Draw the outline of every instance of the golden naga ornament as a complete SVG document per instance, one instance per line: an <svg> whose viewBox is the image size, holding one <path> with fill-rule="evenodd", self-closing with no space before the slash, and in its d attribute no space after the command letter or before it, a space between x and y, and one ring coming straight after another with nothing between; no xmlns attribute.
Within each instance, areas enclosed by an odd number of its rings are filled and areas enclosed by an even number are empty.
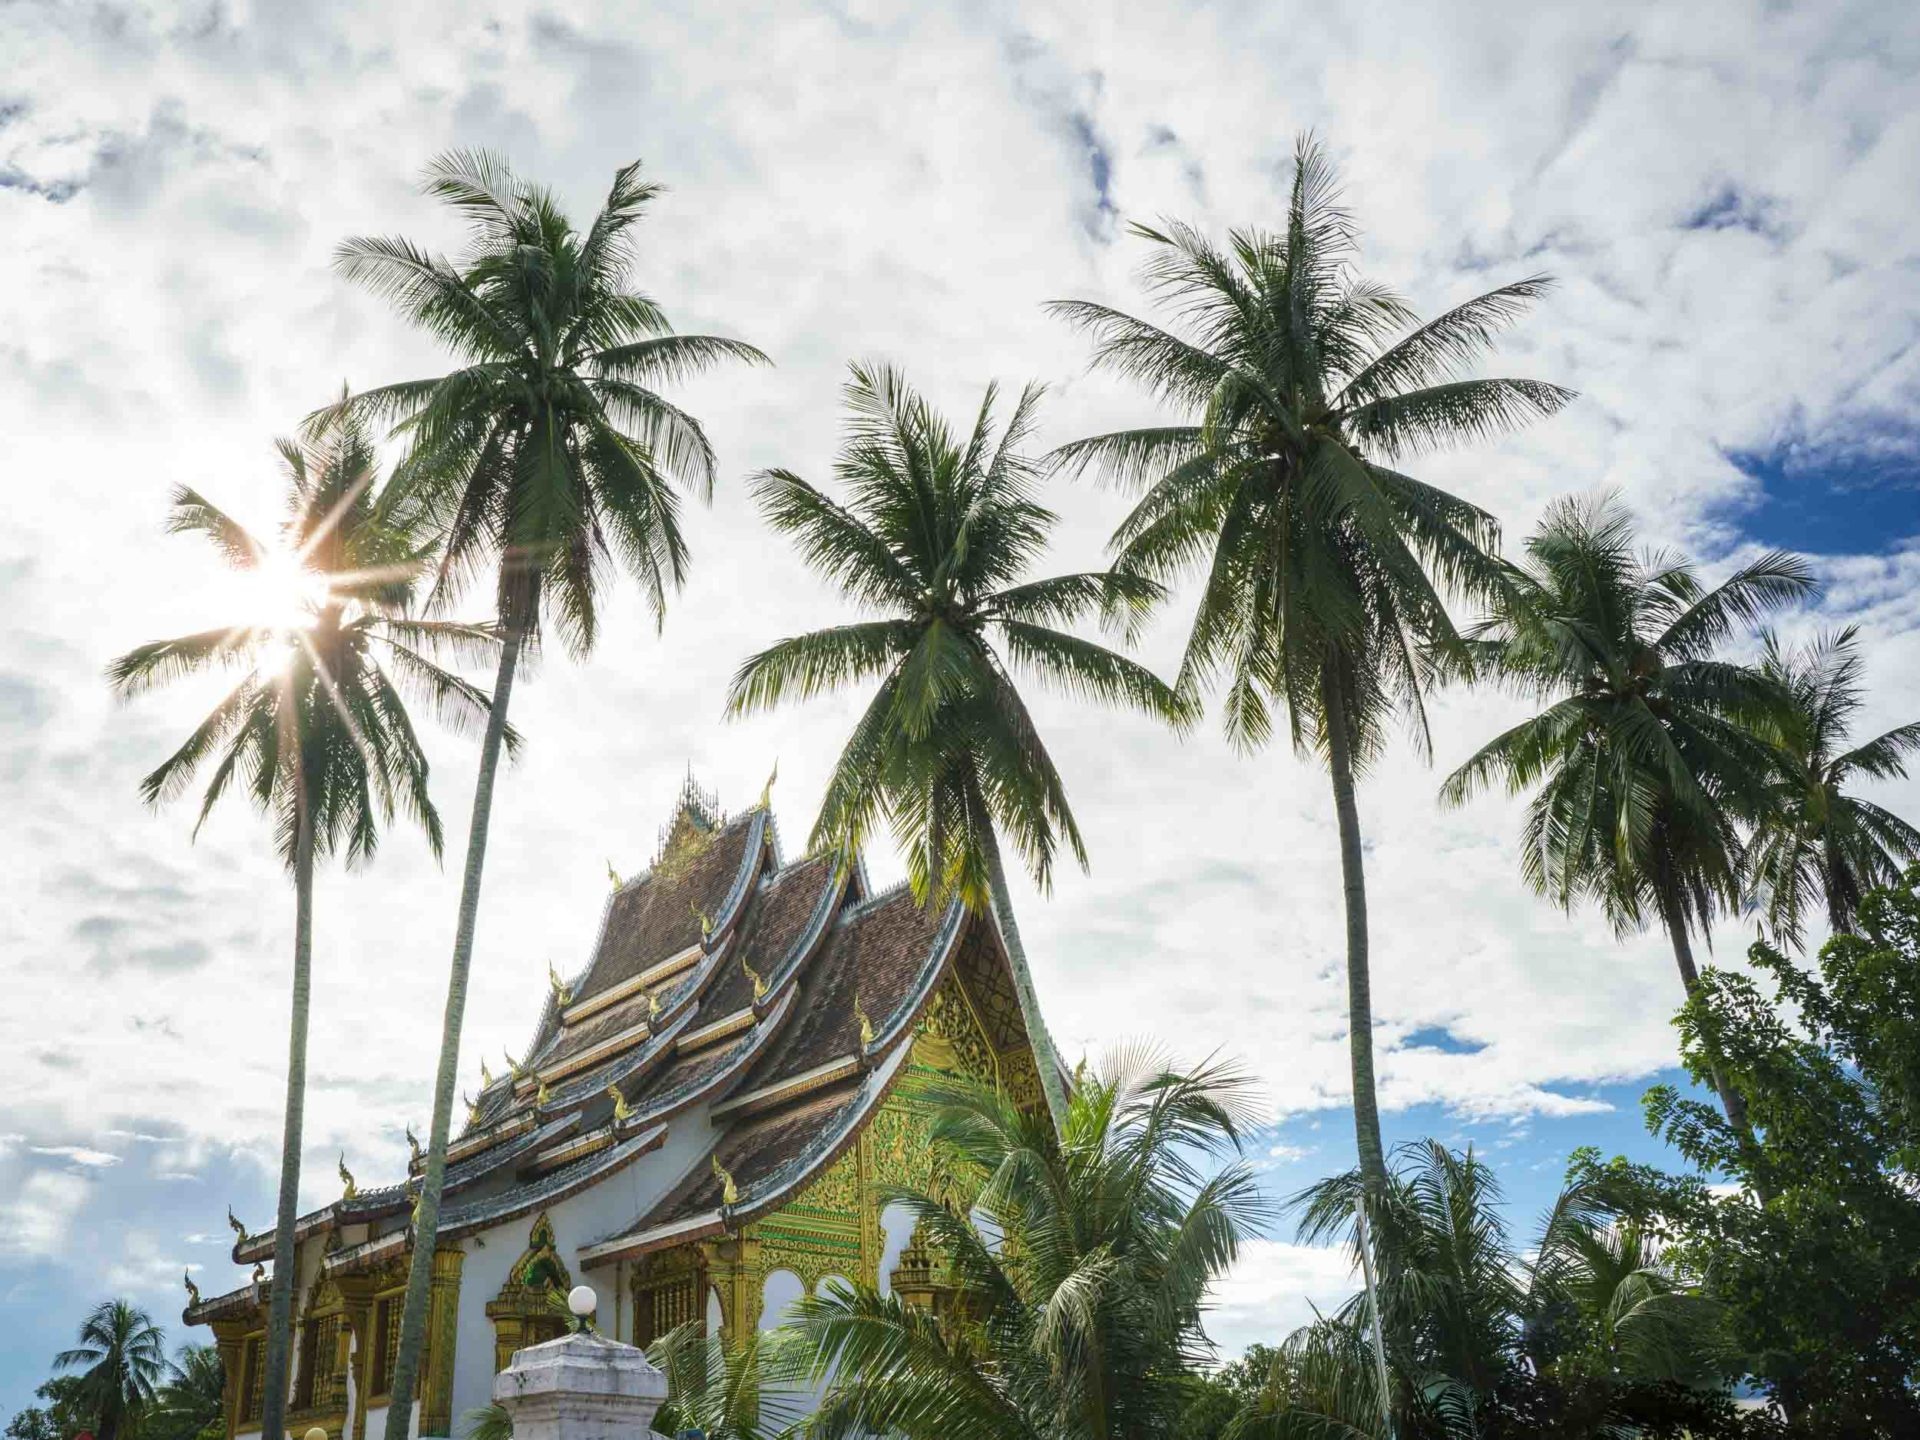
<svg viewBox="0 0 1920 1440"><path fill-rule="evenodd" d="M563 1009L572 1003L572 991L560 978L551 961L548 962L548 974L550 989L557 1007Z"/></svg>
<svg viewBox="0 0 1920 1440"><path fill-rule="evenodd" d="M647 997L648 1022L657 1021L663 1012L663 1008L659 999L657 993L648 993Z"/></svg>
<svg viewBox="0 0 1920 1440"><path fill-rule="evenodd" d="M610 1083L604 1092L614 1100L613 1122L616 1126L626 1123L634 1113L617 1084Z"/></svg>
<svg viewBox="0 0 1920 1440"><path fill-rule="evenodd" d="M548 1104L551 1098L549 1085L545 1080L541 1080L538 1085L535 1096L535 1106L544 1106Z"/></svg>
<svg viewBox="0 0 1920 1440"><path fill-rule="evenodd" d="M251 1273L251 1284L258 1285L264 1283L267 1278L267 1273L263 1262L257 1262Z"/></svg>
<svg viewBox="0 0 1920 1440"><path fill-rule="evenodd" d="M480 1108L477 1102L463 1091L462 1098L467 1107L467 1126L471 1128L479 1125L480 1115Z"/></svg>
<svg viewBox="0 0 1920 1440"><path fill-rule="evenodd" d="M710 942L714 928L714 923L711 917L698 902L690 902L689 907L691 912L699 921L703 946Z"/></svg>
<svg viewBox="0 0 1920 1440"><path fill-rule="evenodd" d="M757 808L764 810L770 808L771 795L778 778L778 762L777 757L773 768L766 781L757 803Z"/></svg>
<svg viewBox="0 0 1920 1440"><path fill-rule="evenodd" d="M612 889L617 893L622 887L623 879L608 859L606 866L607 875Z"/></svg>
<svg viewBox="0 0 1920 1440"><path fill-rule="evenodd" d="M768 992L768 986L765 980L748 962L743 952L740 964L744 974L752 982L753 990L753 999L756 1004L763 999Z"/></svg>
<svg viewBox="0 0 1920 1440"><path fill-rule="evenodd" d="M716 1154L711 1157L712 1170L715 1176L722 1182L722 1205L731 1208L739 1202L739 1191L733 1176L721 1163Z"/></svg>
<svg viewBox="0 0 1920 1440"><path fill-rule="evenodd" d="M410 1164L416 1165L422 1163L425 1158L425 1153L415 1133L410 1124L405 1127L405 1137L410 1149Z"/></svg>
<svg viewBox="0 0 1920 1440"><path fill-rule="evenodd" d="M350 1201L356 1198L358 1193L357 1184L352 1173L346 1165L344 1157L344 1151L340 1151L337 1167L337 1172L343 1184L342 1200Z"/></svg>
<svg viewBox="0 0 1920 1440"><path fill-rule="evenodd" d="M246 1245L252 1237L248 1233L244 1226L235 1216L229 1204L227 1211L227 1223L237 1236L236 1247Z"/></svg>
<svg viewBox="0 0 1920 1440"><path fill-rule="evenodd" d="M508 1065L510 1074L513 1080L517 1084L531 1078L532 1071L516 1059L510 1052L503 1049L503 1055Z"/></svg>
<svg viewBox="0 0 1920 1440"><path fill-rule="evenodd" d="M853 1001L853 1011L859 1026L859 1042L863 1051L874 1043L875 1031L870 1019L863 1007L859 993L856 991Z"/></svg>
<svg viewBox="0 0 1920 1440"><path fill-rule="evenodd" d="M183 1271L183 1283L188 1296L188 1305L197 1307L201 1302L201 1294L196 1284L192 1279L189 1271Z"/></svg>

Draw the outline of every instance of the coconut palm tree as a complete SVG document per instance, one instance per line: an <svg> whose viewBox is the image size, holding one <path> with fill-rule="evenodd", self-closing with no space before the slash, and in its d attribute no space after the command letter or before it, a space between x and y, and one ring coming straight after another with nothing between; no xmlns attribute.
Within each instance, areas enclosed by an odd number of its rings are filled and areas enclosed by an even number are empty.
<svg viewBox="0 0 1920 1440"><path fill-rule="evenodd" d="M784 1382L787 1368L776 1359L785 1337L776 1331L746 1335L738 1345L730 1345L721 1337L704 1335L702 1321L689 1321L648 1347L649 1360L664 1373L668 1383L668 1399L652 1423L657 1434L674 1436L697 1435L704 1440L781 1440L796 1433L808 1414L809 1392Z"/></svg>
<svg viewBox="0 0 1920 1440"><path fill-rule="evenodd" d="M1033 498L1041 472L1021 451L1034 426L1041 389L1028 385L996 439L991 385L970 431L960 435L892 367L854 365L845 393L851 419L834 469L847 498L838 502L791 471L769 470L756 478L756 494L773 528L795 536L808 563L875 618L785 639L746 660L732 681L728 709L738 715L872 679L879 685L838 760L813 831L813 845L852 855L881 820L905 840L910 884L923 902L954 896L973 906L991 905L1006 942L1045 1097L1056 1120L1065 1114L1064 1082L1043 1022L1010 899L999 837L1003 830L1043 889L1062 840L1084 868L1087 854L1060 777L1009 671L1014 667L1075 694L1185 723L1189 707L1141 665L1055 627L1095 612L1137 616L1161 594L1155 581L1103 572L1025 579L1056 518Z"/></svg>
<svg viewBox="0 0 1920 1440"><path fill-rule="evenodd" d="M258 611L229 626L139 646L111 663L108 678L124 698L194 674L240 670L240 679L181 746L141 782L143 799L156 806L182 795L204 765L212 765L194 834L235 781L275 825L275 849L294 879L295 915L288 1076L264 1385L265 1433L278 1435L286 1402L311 974L313 877L316 864L339 852L351 867L373 859L382 826L401 811L423 828L436 859L442 848L442 824L428 794L428 765L402 695L411 692L457 729L473 730L487 717L485 694L427 657L438 649L485 656L498 646L486 628L413 618L406 612L429 552L417 519L388 492L375 496L376 453L363 426L346 422L308 445L280 442L289 517L277 539L260 539L202 495L185 487L175 491L168 530L205 537L226 564L256 581Z"/></svg>
<svg viewBox="0 0 1920 1440"><path fill-rule="evenodd" d="M177 1353L141 1427L142 1440L215 1440L224 1435L223 1414L225 1373L216 1348L209 1345L184 1345Z"/></svg>
<svg viewBox="0 0 1920 1440"><path fill-rule="evenodd" d="M1358 1170L1323 1181L1294 1197L1301 1241L1342 1244L1360 1258L1355 1203L1366 1196L1391 1389L1390 1406L1382 1407L1371 1340L1369 1300L1363 1292L1279 1346L1266 1389L1226 1432L1236 1440L1286 1440L1313 1435L1385 1436L1389 1417L1400 1435L1471 1437L1492 1433L1627 1436L1650 1414L1706 1416L1722 1408L1727 1381L1739 1371L1723 1307L1691 1290L1664 1267L1658 1249L1645 1234L1607 1212L1592 1184L1570 1184L1551 1205L1528 1252L1518 1250L1501 1215L1501 1191L1491 1170L1473 1154L1425 1141L1399 1147L1386 1191L1372 1191Z"/></svg>
<svg viewBox="0 0 1920 1440"><path fill-rule="evenodd" d="M759 350L731 339L674 334L658 305L630 287L635 227L661 186L641 179L638 161L618 170L604 206L583 234L572 225L552 192L516 177L499 156L465 151L445 154L430 165L423 188L466 220L470 244L456 263L399 237L348 239L336 252L340 271L390 300L402 315L452 348L460 367L443 376L394 384L351 397L339 410L393 420L410 445L395 475L415 507L443 532L445 545L430 601L442 605L489 568L502 645L476 785L444 1017L431 1127L386 1433L388 1440L406 1440L420 1355L457 1077L459 1046L494 789L513 685L521 657L550 626L576 657L592 650L607 571L617 563L638 578L659 621L688 564L676 486L710 497L715 457L701 424L654 389L727 360L765 361Z"/></svg>
<svg viewBox="0 0 1920 1440"><path fill-rule="evenodd" d="M57 1369L81 1368L79 1397L92 1412L98 1440L115 1440L136 1424L153 1401L167 1370L163 1331L153 1323L147 1313L122 1298L102 1302L81 1323L76 1347L58 1353L54 1362Z"/></svg>
<svg viewBox="0 0 1920 1440"><path fill-rule="evenodd" d="M1409 717L1417 744L1426 749L1424 697L1439 668L1463 654L1442 596L1451 587L1485 594L1498 574L1486 555L1498 528L1485 510L1392 468L1404 456L1495 435L1561 408L1572 392L1533 380L1461 378L1550 284L1539 275L1489 291L1422 325L1393 293L1352 273L1357 231L1337 200L1335 170L1310 135L1299 141L1284 231L1235 230L1224 252L1186 225L1133 229L1157 248L1143 271L1148 288L1173 311L1169 329L1090 301L1057 301L1052 310L1096 339L1095 363L1146 386L1190 420L1094 436L1063 447L1069 465L1102 468L1117 484L1146 492L1112 538L1119 572L1164 580L1195 572L1205 575L1178 682L1187 694L1223 677L1225 726L1233 742L1251 751L1270 739L1274 708L1283 708L1295 751L1316 751L1328 764L1339 831L1344 896L1354 1117L1361 1167L1379 1184L1386 1177L1374 1084L1368 918L1355 784L1384 750L1395 713Z"/></svg>
<svg viewBox="0 0 1920 1440"><path fill-rule="evenodd" d="M1252 1170L1236 1157L1251 1108L1247 1081L1231 1067L1211 1063L1183 1076L1138 1053L1079 1078L1058 1132L1045 1115L1016 1107L992 1087L955 1081L927 1087L938 1183L926 1191L892 1191L883 1203L903 1205L954 1298L929 1310L862 1286L833 1286L798 1303L792 1326L816 1379L830 1382L808 1433L823 1440L882 1433L912 1440L1109 1440L1169 1433L1191 1398L1189 1374L1211 1352L1199 1325L1206 1291L1267 1216Z"/></svg>
<svg viewBox="0 0 1920 1440"><path fill-rule="evenodd" d="M1684 558L1667 552L1635 553L1633 519L1615 497L1556 501L1526 544L1526 564L1511 567L1492 616L1472 633L1487 668L1547 708L1489 741L1446 780L1440 797L1455 806L1493 782L1516 794L1535 788L1523 836L1521 867L1528 886L1564 908L1592 898L1623 937L1655 921L1665 929L1688 997L1699 988L1689 933L1708 937L1712 921L1741 902L1743 852L1739 824L1767 813L1772 757L1761 733L1777 714L1781 693L1762 673L1719 657L1724 643L1769 613L1813 594L1816 585L1803 559L1780 551L1761 556L1709 590ZM1716 1084L1731 1123L1744 1130L1744 1106L1734 1090Z"/></svg>
<svg viewBox="0 0 1920 1440"><path fill-rule="evenodd" d="M1920 750L1920 721L1899 726L1861 745L1846 748L1851 723L1863 703L1857 630L1850 626L1796 649L1785 648L1774 634L1768 633L1760 671L1788 697L1772 729L1775 773L1772 802L1760 812L1749 847L1754 897L1769 928L1786 942L1800 947L1807 911L1823 901L1832 933L1850 932L1865 893L1895 883L1906 866L1920 859L1920 830L1881 807L1845 791L1854 778L1905 778L1907 755Z"/></svg>

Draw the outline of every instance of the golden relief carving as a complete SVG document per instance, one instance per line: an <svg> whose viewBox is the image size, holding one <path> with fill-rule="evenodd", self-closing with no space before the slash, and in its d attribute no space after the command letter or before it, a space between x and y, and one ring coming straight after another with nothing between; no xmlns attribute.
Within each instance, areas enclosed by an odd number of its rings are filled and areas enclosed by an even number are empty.
<svg viewBox="0 0 1920 1440"><path fill-rule="evenodd" d="M572 1277L560 1257L551 1221L543 1211L532 1225L527 1246L510 1268L501 1289L484 1309L495 1330L495 1374L508 1367L516 1350L558 1337L566 1331L566 1319L555 1308L554 1297L565 1295L572 1285Z"/></svg>

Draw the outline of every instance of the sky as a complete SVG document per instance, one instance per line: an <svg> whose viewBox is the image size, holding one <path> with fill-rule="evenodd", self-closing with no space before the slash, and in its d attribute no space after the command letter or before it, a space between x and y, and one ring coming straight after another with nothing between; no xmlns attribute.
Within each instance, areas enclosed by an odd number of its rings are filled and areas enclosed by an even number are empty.
<svg viewBox="0 0 1920 1440"><path fill-rule="evenodd" d="M273 441L340 389L438 373L446 358L329 266L342 236L394 232L450 248L458 232L415 188L422 166L447 147L495 147L585 218L629 159L669 187L646 221L636 279L682 329L750 339L777 362L680 386L721 457L713 506L688 512L693 574L658 631L632 585L615 586L590 660L550 653L513 697L527 749L498 791L462 1067L526 1042L547 982L587 960L608 880L644 868L686 774L744 808L778 761L775 806L789 852L802 843L856 697L730 724L720 701L741 657L846 609L755 516L746 477L773 464L827 479L848 360L891 359L952 414L970 413L987 381L1046 383L1040 445L1161 417L1041 307L1063 296L1146 309L1130 222L1177 216L1209 232L1278 222L1295 135L1316 130L1342 168L1370 273L1429 315L1492 285L1544 270L1559 286L1503 346L1494 368L1579 390L1564 413L1500 444L1421 459L1421 473L1496 512L1513 547L1555 496L1613 488L1638 512L1647 542L1682 548L1715 575L1775 544L1808 552L1827 588L1785 632L1858 624L1869 662L1863 736L1920 715L1920 15L1909 5L1140 4L159 5L18 3L0 9L0 428L5 450L0 586L0 1414L24 1404L87 1308L112 1293L149 1305L178 1342L183 1269L209 1294L232 1286L226 1206L257 1230L273 1209L293 903L258 817L231 807L190 842L192 804L148 812L135 789L213 700L204 686L117 705L102 666L135 643L227 622L247 602L192 542L161 533L169 488L187 482L264 528L279 514ZM1350 1164L1337 851L1325 772L1281 748L1238 754L1210 721L1188 738L1044 693L1034 703L1088 840L1092 867L1016 897L1051 1029L1072 1054L1148 1037L1178 1056L1235 1055L1259 1078L1272 1119L1252 1151L1276 1196ZM1664 942L1549 908L1517 880L1517 802L1439 809L1438 779L1520 712L1498 694L1450 693L1434 704L1432 761L1400 743L1363 786L1381 1094L1390 1142L1432 1134L1493 1158L1524 1236L1580 1143L1652 1157L1638 1096L1672 1071L1678 982ZM424 1126L475 759L469 741L428 730L449 864L397 829L363 873L325 872L318 887L303 1206L333 1198L337 1153L369 1185L401 1174L404 1124ZM1294 1245L1284 1225L1248 1249L1210 1321L1225 1350L1280 1335L1351 1286L1342 1258ZM1094 566L1127 498L1059 480L1055 567ZM1171 670L1191 597L1178 595L1139 648ZM1740 965L1747 926L1717 934L1713 960ZM1871 792L1912 818L1920 784Z"/></svg>

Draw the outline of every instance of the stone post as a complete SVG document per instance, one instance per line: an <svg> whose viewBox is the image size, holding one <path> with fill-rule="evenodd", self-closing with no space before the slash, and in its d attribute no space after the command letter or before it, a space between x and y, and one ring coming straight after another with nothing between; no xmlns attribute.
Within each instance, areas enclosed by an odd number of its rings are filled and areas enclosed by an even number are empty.
<svg viewBox="0 0 1920 1440"><path fill-rule="evenodd" d="M509 1413L515 1440L640 1440L651 1435L653 1418L667 1397L667 1380L639 1348L590 1333L576 1333L518 1351L509 1367L494 1378L493 1399Z"/></svg>

